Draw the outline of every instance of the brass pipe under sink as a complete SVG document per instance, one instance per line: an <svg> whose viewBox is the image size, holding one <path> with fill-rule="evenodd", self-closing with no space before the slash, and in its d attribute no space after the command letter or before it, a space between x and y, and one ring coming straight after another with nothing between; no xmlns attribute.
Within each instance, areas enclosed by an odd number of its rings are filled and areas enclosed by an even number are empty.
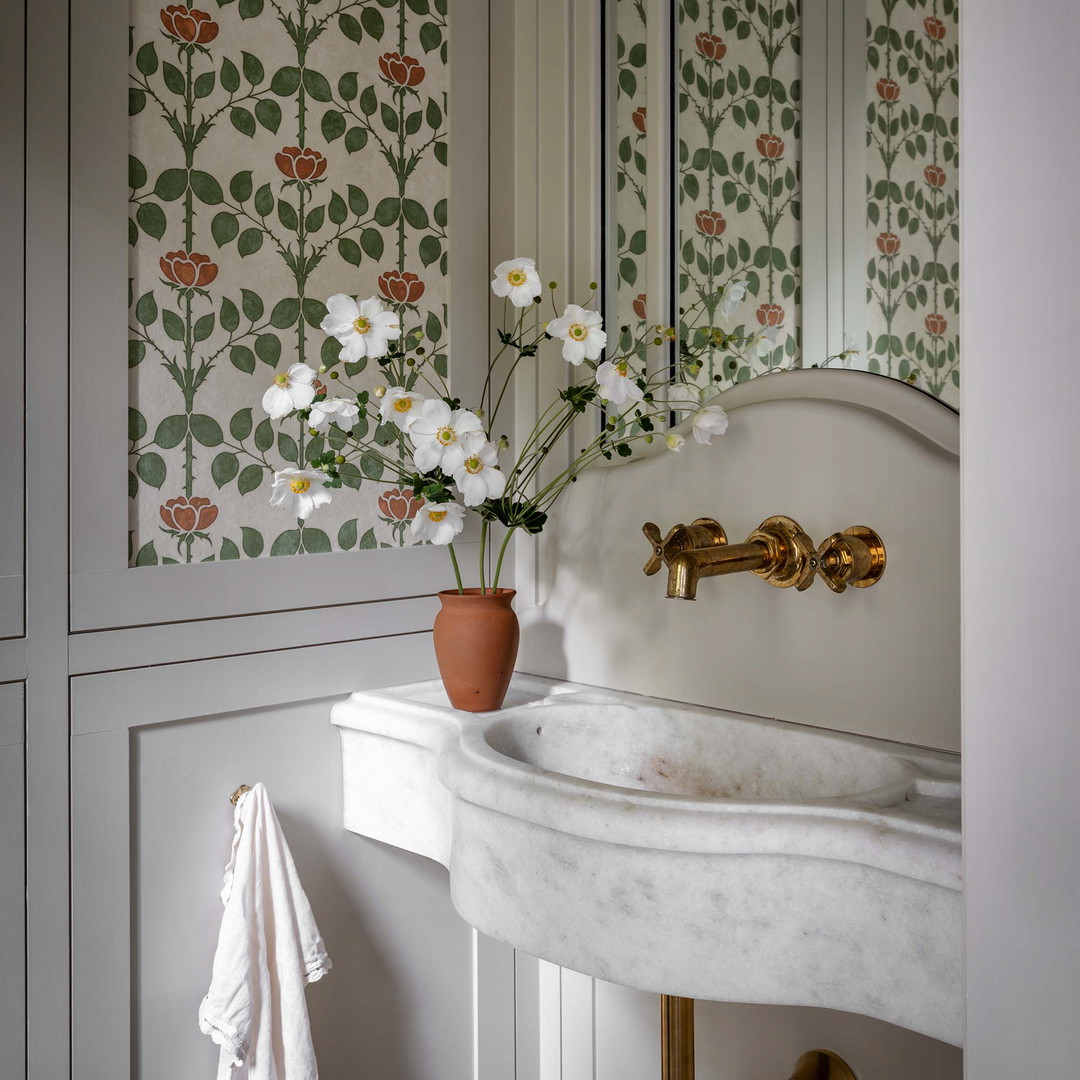
<svg viewBox="0 0 1080 1080"><path fill-rule="evenodd" d="M661 994L661 1040L662 1080L695 1080L694 1018L694 999ZM820 1049L804 1053L798 1060L790 1080L856 1080L854 1073L843 1059L829 1051Z"/></svg>

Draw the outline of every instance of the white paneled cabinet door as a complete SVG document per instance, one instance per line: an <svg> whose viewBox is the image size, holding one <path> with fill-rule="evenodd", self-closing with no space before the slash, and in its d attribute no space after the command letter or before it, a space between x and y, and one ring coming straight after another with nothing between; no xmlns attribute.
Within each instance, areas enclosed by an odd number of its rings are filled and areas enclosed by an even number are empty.
<svg viewBox="0 0 1080 1080"><path fill-rule="evenodd" d="M25 790L23 685L18 683L0 684L0 1076L13 1080L24 1075L25 1063L25 841L24 796Z"/></svg>

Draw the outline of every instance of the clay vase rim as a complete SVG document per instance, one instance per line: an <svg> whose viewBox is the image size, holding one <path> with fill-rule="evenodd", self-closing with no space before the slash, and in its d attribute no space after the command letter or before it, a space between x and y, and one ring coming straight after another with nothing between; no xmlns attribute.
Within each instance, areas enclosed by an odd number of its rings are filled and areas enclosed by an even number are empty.
<svg viewBox="0 0 1080 1080"><path fill-rule="evenodd" d="M471 599L480 599L480 600L513 598L516 594L516 589L500 587L496 590L488 589L482 593L479 587L470 587L465 589L460 594L456 588L439 591L437 595L442 599L449 599L459 601Z"/></svg>

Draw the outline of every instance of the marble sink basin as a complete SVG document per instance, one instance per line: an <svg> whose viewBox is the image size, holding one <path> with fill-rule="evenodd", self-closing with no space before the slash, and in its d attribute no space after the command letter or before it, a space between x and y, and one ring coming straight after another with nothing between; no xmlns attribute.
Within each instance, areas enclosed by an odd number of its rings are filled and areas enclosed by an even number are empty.
<svg viewBox="0 0 1080 1080"><path fill-rule="evenodd" d="M499 713L471 714L453 711L437 681L355 694L331 712L342 738L346 829L436 859L449 869L452 900L462 917L483 932L534 955L594 976L642 989L704 999L819 1006L867 1014L958 1045L962 1042L961 880L959 761L956 756L738 714L520 675Z"/></svg>

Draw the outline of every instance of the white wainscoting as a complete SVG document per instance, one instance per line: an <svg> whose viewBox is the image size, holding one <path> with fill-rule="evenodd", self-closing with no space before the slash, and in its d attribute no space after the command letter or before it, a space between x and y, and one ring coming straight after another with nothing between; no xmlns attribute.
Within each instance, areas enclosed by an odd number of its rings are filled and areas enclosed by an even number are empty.
<svg viewBox="0 0 1080 1080"><path fill-rule="evenodd" d="M353 643L78 677L72 680L73 1073L75 1077L181 1079L212 1074L217 1048L197 1030L197 1006L207 988L221 911L219 889L231 842L233 813L227 798L239 783L264 782L273 798L335 967L307 992L322 1074L330 1078L369 1074L404 1080L504 1080L513 1073L513 950L478 936L451 908L446 872L434 863L344 831L338 738L328 719L330 705L344 690L384 684L400 671L420 679L435 675L429 634L410 634Z"/></svg>
<svg viewBox="0 0 1080 1080"><path fill-rule="evenodd" d="M23 685L19 683L0 684L0 975L0 1077L20 1077L25 1067L25 858L24 774L25 758Z"/></svg>

